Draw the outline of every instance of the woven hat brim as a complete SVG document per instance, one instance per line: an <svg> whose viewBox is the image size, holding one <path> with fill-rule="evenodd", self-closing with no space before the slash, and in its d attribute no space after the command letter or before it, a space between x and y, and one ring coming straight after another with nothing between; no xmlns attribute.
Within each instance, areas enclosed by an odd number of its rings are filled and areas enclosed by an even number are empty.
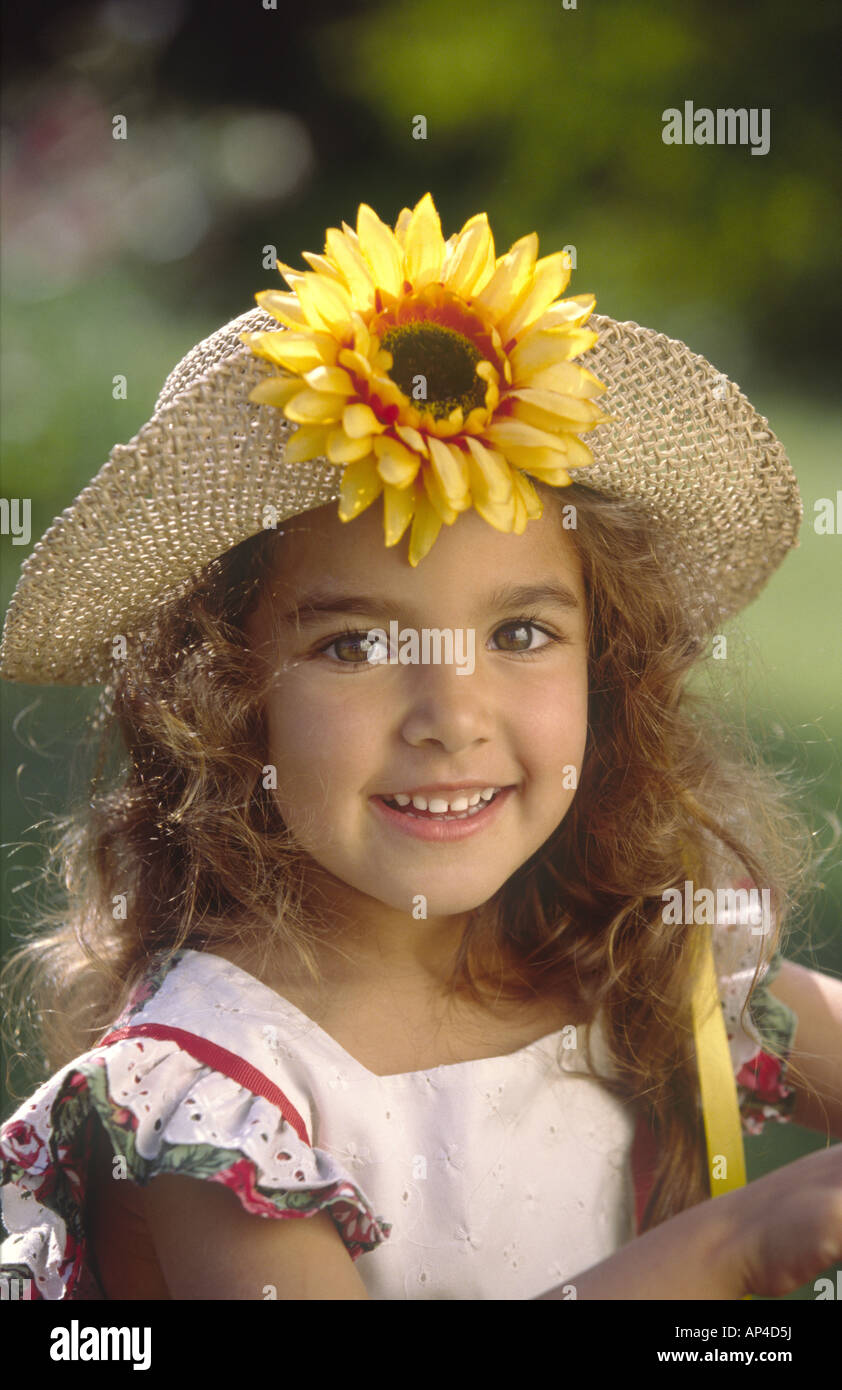
<svg viewBox="0 0 842 1390"><path fill-rule="evenodd" d="M0 677L11 681L86 686L110 679L115 638L137 632L156 606L186 592L211 560L263 529L268 512L275 523L338 499L343 468L323 460L293 465L284 462L285 443L294 428L276 407L255 405L247 399L253 386L275 370L240 341L240 332L277 330L277 322L258 308L239 316L194 347L168 377L152 416L128 444L115 446L104 466L47 531L26 559L6 616L0 651ZM574 480L607 495L639 499L658 522L665 545L703 624L713 611L724 621L756 596L796 541L802 513L797 483L782 445L737 387L684 344L636 324L594 315L588 321L600 335L595 347L578 359L609 386L600 403L613 419L585 436L596 463L573 474Z"/></svg>

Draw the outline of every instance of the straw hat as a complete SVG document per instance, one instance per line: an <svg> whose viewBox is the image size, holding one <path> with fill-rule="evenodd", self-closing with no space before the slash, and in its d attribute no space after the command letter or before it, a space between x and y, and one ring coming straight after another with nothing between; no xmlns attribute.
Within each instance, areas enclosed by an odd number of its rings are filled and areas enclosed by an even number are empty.
<svg viewBox="0 0 842 1390"><path fill-rule="evenodd" d="M27 555L6 616L0 651L0 677L35 684L90 685L110 679L114 636L140 632L155 606L189 590L207 563L265 527L268 509L275 524L339 498L343 467L321 458L298 464L284 463L285 444L297 429L274 404L254 404L248 396L274 369L241 339L241 333L279 330L276 319L260 308L242 314L193 347L166 379L151 417L128 444L115 445L106 463ZM683 577L701 631L737 612L757 595L796 541L802 510L796 480L782 445L734 383L682 343L639 325L593 314L588 321L599 340L584 355L584 364L608 387L601 404L611 417L587 435L594 465L576 468L573 481L613 497L639 499L658 523L668 552Z"/></svg>

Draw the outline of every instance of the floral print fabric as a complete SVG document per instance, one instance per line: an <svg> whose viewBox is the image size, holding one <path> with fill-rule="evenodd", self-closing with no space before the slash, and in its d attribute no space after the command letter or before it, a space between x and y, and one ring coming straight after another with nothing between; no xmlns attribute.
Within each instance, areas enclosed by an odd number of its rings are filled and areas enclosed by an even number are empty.
<svg viewBox="0 0 842 1390"><path fill-rule="evenodd" d="M388 1236L390 1225L377 1219L363 1194L325 1156L310 1148L267 1100L249 1095L234 1081L199 1065L174 1045L131 1038L85 1053L37 1090L0 1130L5 1224L11 1235L3 1247L2 1274L22 1279L29 1298L103 1298L87 1262L83 1215L86 1196L85 1177L92 1158L93 1124L99 1119L133 1182L144 1185L155 1175L169 1172L220 1182L234 1191L246 1211L265 1216L305 1216L328 1207L353 1260ZM185 953L181 951L143 980L114 1027L125 1026L143 1007ZM179 1129L180 1111L187 1107L194 1125L208 1120L208 1142L196 1142Z"/></svg>

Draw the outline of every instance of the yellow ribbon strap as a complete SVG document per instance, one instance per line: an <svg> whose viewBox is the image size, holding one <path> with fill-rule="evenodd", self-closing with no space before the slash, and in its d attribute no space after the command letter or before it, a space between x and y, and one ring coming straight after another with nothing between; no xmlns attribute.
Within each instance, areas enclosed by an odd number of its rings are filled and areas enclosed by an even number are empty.
<svg viewBox="0 0 842 1390"><path fill-rule="evenodd" d="M746 1174L742 1131L733 1066L720 1002L710 934L706 933L700 968L692 998L693 1021L707 1148L711 1195L715 1197L746 1185Z"/></svg>
<svg viewBox="0 0 842 1390"><path fill-rule="evenodd" d="M710 933L706 934L697 978L692 997L692 1015L706 1139L711 1197L721 1195L745 1185L746 1175L742 1129L733 1066L721 1007ZM743 1301L753 1301L753 1295L743 1295Z"/></svg>

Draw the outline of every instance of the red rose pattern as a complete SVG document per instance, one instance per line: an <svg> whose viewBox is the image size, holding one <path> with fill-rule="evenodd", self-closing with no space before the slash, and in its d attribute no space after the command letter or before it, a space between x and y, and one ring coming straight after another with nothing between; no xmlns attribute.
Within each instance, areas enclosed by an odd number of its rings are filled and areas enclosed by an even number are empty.
<svg viewBox="0 0 842 1390"><path fill-rule="evenodd" d="M777 1101L784 1100L792 1094L792 1089L782 1083L781 1078L783 1064L781 1060L774 1058L761 1050L753 1059L743 1065L736 1077L737 1084L754 1094L758 1101L768 1104L773 1104Z"/></svg>

